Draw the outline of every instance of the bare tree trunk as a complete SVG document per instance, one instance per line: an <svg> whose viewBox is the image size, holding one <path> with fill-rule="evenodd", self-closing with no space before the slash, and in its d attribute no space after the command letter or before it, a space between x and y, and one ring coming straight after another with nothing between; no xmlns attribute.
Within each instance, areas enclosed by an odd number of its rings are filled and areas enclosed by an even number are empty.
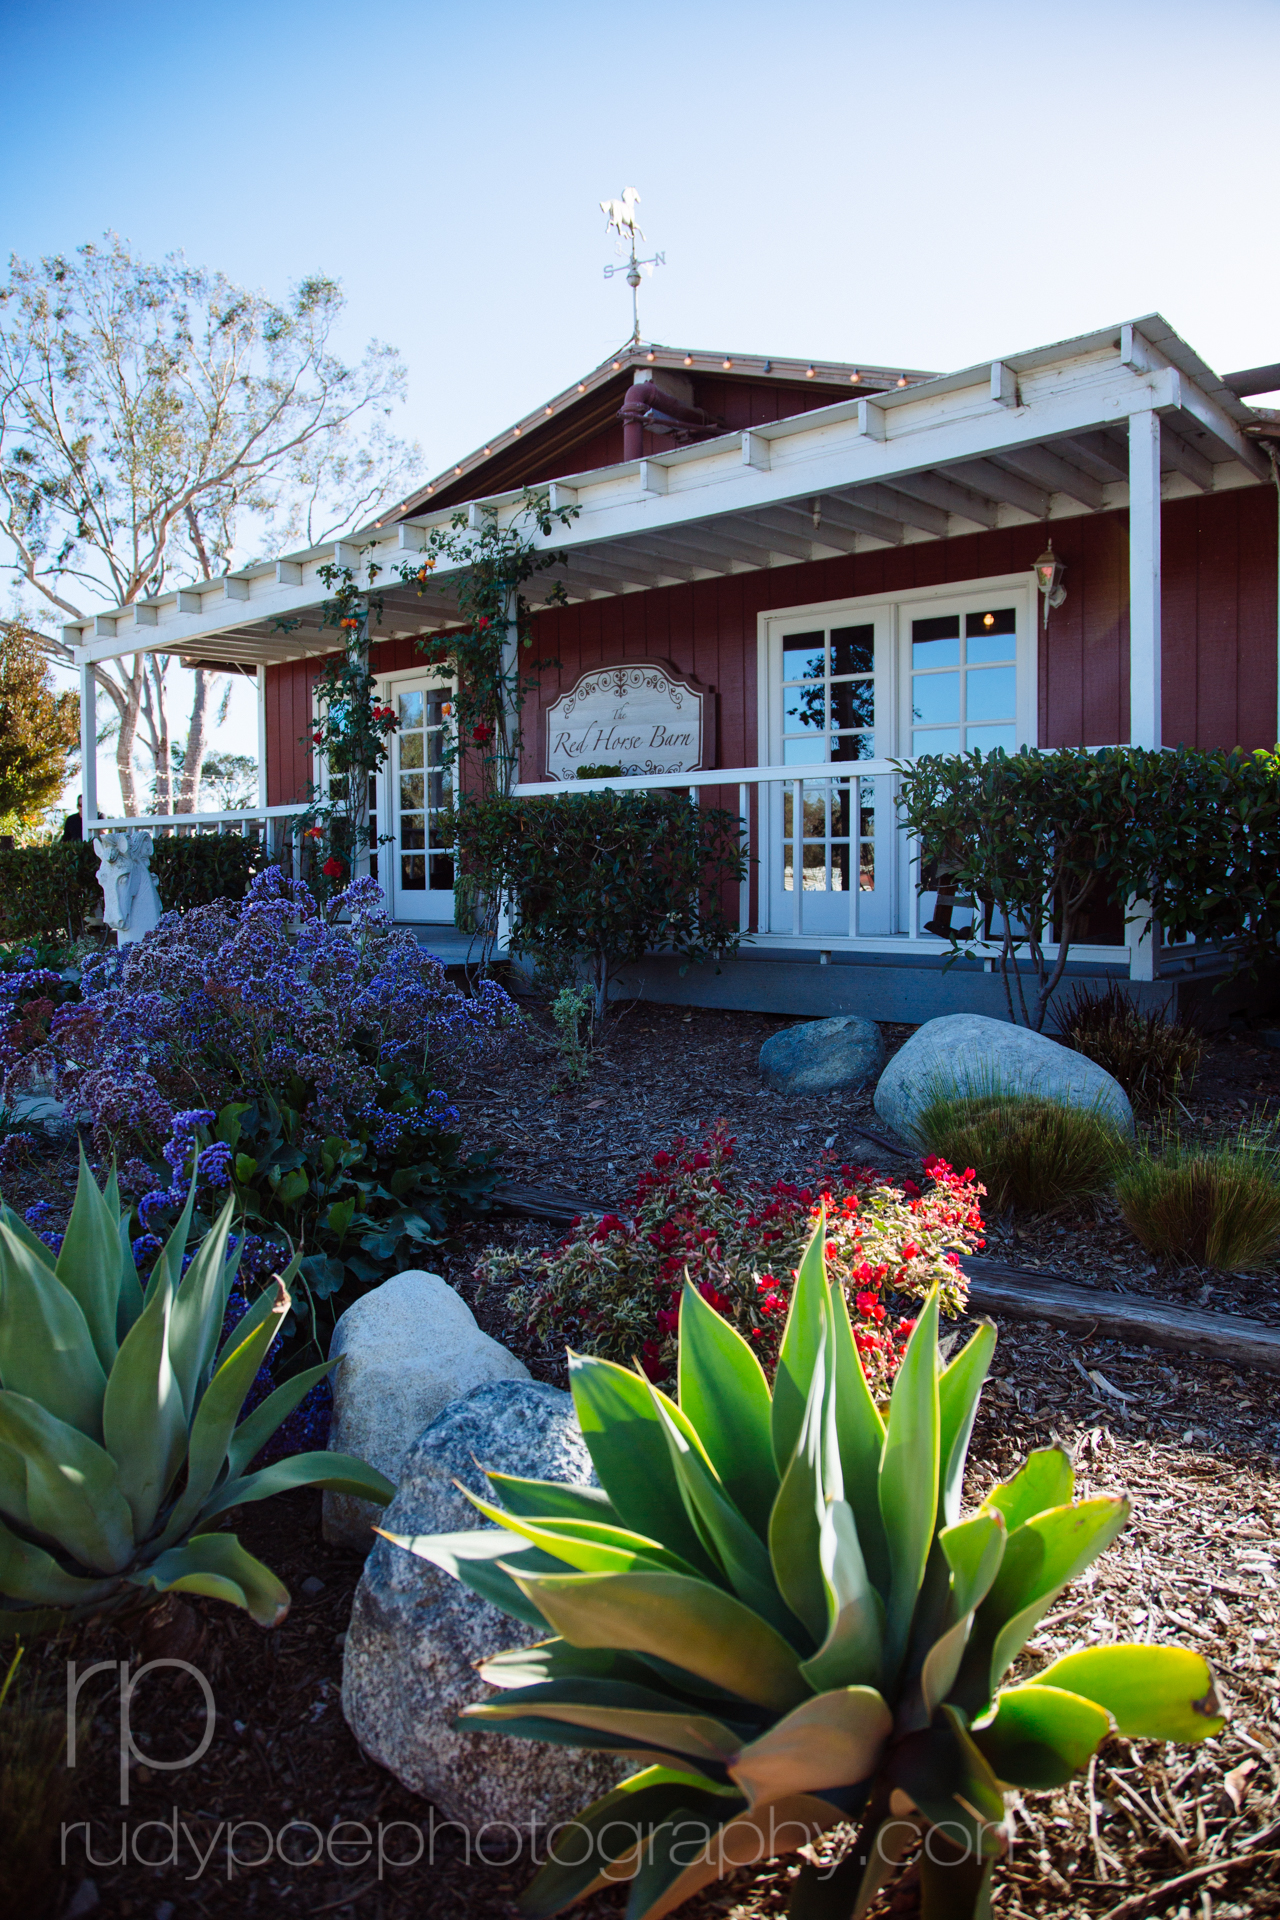
<svg viewBox="0 0 1280 1920"><path fill-rule="evenodd" d="M197 668L195 672L195 685L179 792L174 812L189 813L197 810L202 767L211 728L211 697L215 675L207 669Z"/></svg>
<svg viewBox="0 0 1280 1920"><path fill-rule="evenodd" d="M141 713L144 681L144 656L135 654L131 673L122 674L122 699L119 705L120 723L116 746L116 759L124 815L133 817L139 813L133 758Z"/></svg>
<svg viewBox="0 0 1280 1920"><path fill-rule="evenodd" d="M154 717L152 727L152 748L156 771L154 811L161 814L174 812L172 786L172 757L165 674L156 657L152 655L148 659L151 670L151 683L154 689Z"/></svg>

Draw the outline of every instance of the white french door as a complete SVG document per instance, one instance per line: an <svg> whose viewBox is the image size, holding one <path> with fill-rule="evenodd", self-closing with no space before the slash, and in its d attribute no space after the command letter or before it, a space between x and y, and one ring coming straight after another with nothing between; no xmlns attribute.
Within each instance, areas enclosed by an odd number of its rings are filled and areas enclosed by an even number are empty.
<svg viewBox="0 0 1280 1920"><path fill-rule="evenodd" d="M933 892L918 898L894 799L897 777L885 764L937 753L1016 748L1037 740L1035 589L1032 577L1021 574L882 597L778 611L761 616L762 741L770 765L795 769L796 781L770 785L765 809L767 828L761 885L761 930L813 937L885 937L915 929L929 938L938 903Z"/></svg>
<svg viewBox="0 0 1280 1920"><path fill-rule="evenodd" d="M453 800L453 770L442 763L453 728L453 683L430 671L391 676L380 682L380 694L394 708L397 719L384 776L384 803L380 811L380 839L378 869L394 920L404 922L454 922L454 848L441 823Z"/></svg>
<svg viewBox="0 0 1280 1920"><path fill-rule="evenodd" d="M886 758L893 705L891 608L882 607L862 613L848 608L810 609L768 619L769 763L796 768L796 784L774 785L768 790L769 854L767 925L770 931L834 937L888 933L892 924L892 810L887 777L859 774L858 763Z"/></svg>

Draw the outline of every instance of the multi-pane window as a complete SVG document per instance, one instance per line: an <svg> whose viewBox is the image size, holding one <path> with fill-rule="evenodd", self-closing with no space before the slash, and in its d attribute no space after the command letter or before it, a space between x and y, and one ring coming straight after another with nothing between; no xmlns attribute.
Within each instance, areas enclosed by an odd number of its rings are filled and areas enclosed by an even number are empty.
<svg viewBox="0 0 1280 1920"><path fill-rule="evenodd" d="M913 619L911 626L911 683L912 757L933 753L947 754L979 748L986 751L999 747L1012 752L1017 746L1016 613L1009 607Z"/></svg>
<svg viewBox="0 0 1280 1920"><path fill-rule="evenodd" d="M875 830L874 779L857 780L859 804L857 831L853 831L853 780L806 781L803 786L801 853L804 892L847 892L851 890L853 861L856 850L858 888L865 893L875 890ZM795 886L795 821L793 789L788 786L783 792L783 888L789 893Z"/></svg>
<svg viewBox="0 0 1280 1920"><path fill-rule="evenodd" d="M874 670L874 627L867 623L788 635L783 639L783 763L789 765L806 765L874 758L875 715Z"/></svg>
<svg viewBox="0 0 1280 1920"><path fill-rule="evenodd" d="M452 802L452 772L442 764L452 710L449 690L437 691L416 690L401 692L398 697L398 725L396 739L399 827L400 886L405 892L448 891L454 885L454 864L451 851L441 847L440 815Z"/></svg>

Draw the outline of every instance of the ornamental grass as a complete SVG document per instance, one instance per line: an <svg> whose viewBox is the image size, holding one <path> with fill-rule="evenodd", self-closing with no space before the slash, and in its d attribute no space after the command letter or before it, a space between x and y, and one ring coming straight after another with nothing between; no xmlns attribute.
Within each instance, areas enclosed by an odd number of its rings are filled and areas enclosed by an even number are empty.
<svg viewBox="0 0 1280 1920"><path fill-rule="evenodd" d="M1250 1271L1268 1267L1280 1250L1280 1165L1275 1128L1258 1129L1245 1126L1235 1140L1214 1145L1188 1144L1172 1133L1136 1157L1116 1181L1116 1198L1125 1223L1148 1252L1181 1264L1194 1264L1226 1271Z"/></svg>
<svg viewBox="0 0 1280 1920"><path fill-rule="evenodd" d="M974 1169L988 1196L990 1209L1047 1212L1073 1200L1088 1198L1108 1190L1129 1155L1131 1147L1115 1126L1096 1111L1073 1108L1041 1097L986 1088L962 1093L938 1092L915 1122L920 1136L931 1151L952 1165Z"/></svg>
<svg viewBox="0 0 1280 1920"><path fill-rule="evenodd" d="M1112 1074L1135 1106L1149 1109L1170 1105L1179 1092L1189 1092L1203 1055L1203 1036L1194 1024L1171 1017L1166 1009L1143 1013L1116 983L1099 993L1080 987L1058 1014L1060 1041Z"/></svg>
<svg viewBox="0 0 1280 1920"><path fill-rule="evenodd" d="M819 1216L825 1216L828 1272L842 1283L862 1363L877 1391L887 1392L914 1324L914 1306L937 1285L941 1312L953 1318L963 1310L968 1288L959 1265L961 1252L982 1246L981 1187L940 1160L926 1160L927 1189L909 1180L889 1186L871 1168L827 1165L804 1188L781 1180L767 1190L743 1180L733 1165L734 1143L722 1123L706 1132L699 1146L679 1135L638 1181L633 1215L578 1220L560 1245L534 1255L489 1249L476 1266L482 1292L501 1285L511 1314L550 1344L630 1365L637 1360L652 1381L675 1374L680 1301L685 1280L750 1342L767 1374L772 1372L799 1261Z"/></svg>
<svg viewBox="0 0 1280 1920"><path fill-rule="evenodd" d="M24 1648L20 1642L8 1660L0 1685L0 1803L5 1813L0 1825L0 1913L34 1915L45 1912L55 1889L58 1832L70 1785L66 1762L67 1711L65 1701L44 1699L34 1678L23 1668Z"/></svg>

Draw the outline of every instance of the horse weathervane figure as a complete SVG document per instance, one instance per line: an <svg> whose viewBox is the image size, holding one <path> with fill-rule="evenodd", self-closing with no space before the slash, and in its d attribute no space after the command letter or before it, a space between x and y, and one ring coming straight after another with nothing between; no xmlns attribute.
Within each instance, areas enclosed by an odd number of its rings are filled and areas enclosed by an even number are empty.
<svg viewBox="0 0 1280 1920"><path fill-rule="evenodd" d="M631 339L633 346L641 344L638 311L638 294L642 270L651 276L656 265L665 263L665 253L657 252L647 260L637 260L636 242L645 238L637 223L635 210L640 197L634 187L627 187L621 197L602 201L600 207L607 217L607 231L616 231L619 237L618 252L627 251L628 256L622 264L604 266L603 272L606 280L625 270L627 283L632 290L633 306L633 329Z"/></svg>

